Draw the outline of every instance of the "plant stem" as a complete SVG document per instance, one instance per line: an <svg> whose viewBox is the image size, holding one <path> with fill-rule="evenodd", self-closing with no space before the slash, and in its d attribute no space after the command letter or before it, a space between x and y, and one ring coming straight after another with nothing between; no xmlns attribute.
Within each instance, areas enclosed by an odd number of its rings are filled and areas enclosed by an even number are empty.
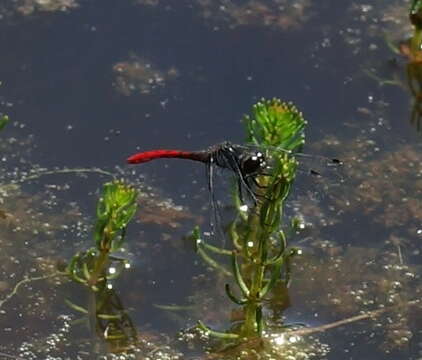
<svg viewBox="0 0 422 360"><path fill-rule="evenodd" d="M91 275L88 283L89 283L90 286L95 286L98 282L98 280L103 273L105 272L105 268L107 265L109 261L109 250L107 249L102 249L100 252L98 257L95 263L94 270Z"/></svg>
<svg viewBox="0 0 422 360"><path fill-rule="evenodd" d="M413 36L411 39L411 52L414 54L416 54L422 50L421 48L422 44L422 29L416 28Z"/></svg>
<svg viewBox="0 0 422 360"><path fill-rule="evenodd" d="M256 336L258 330L256 321L258 308L260 300L259 296L260 292L264 285L263 283L266 267L264 258L267 251L267 239L268 235L259 224L259 215L261 210L261 206L257 205L256 211L250 215L249 222L249 229L252 229L247 235L244 245L246 248L245 253L248 254L247 260L250 265L251 282L250 283L250 294L247 302L244 308L245 320L241 332L243 336L248 337ZM253 253L249 255L248 246L251 241L254 244Z"/></svg>

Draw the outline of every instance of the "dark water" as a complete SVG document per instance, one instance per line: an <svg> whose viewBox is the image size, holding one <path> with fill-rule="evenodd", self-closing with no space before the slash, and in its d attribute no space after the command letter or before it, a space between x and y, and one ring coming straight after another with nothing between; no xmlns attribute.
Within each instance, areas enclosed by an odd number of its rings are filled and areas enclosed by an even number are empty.
<svg viewBox="0 0 422 360"><path fill-rule="evenodd" d="M86 306L91 298L78 286L53 277L26 282L14 294L10 294L21 279L50 275L60 262L66 262L76 251L92 247L91 231L96 201L103 183L115 176L136 183L144 195L136 221L129 228L126 256L132 265L113 285L137 332L140 359L180 359L233 358L228 355L207 356L200 342L178 341L177 332L194 326L199 318L215 329L226 330L234 306L224 295L224 280L207 267L183 238L196 224L207 224L207 198L204 169L193 162L162 161L134 168L125 165L126 156L140 149L165 148L201 149L224 140L243 143L245 136L241 119L261 97L293 101L308 120L306 152L339 157L345 161L344 184L310 194L300 188L289 205L289 212L301 216L308 225L306 230L291 242L304 250L293 266L288 308L284 311L274 303L267 310L276 321L299 322L315 328L387 306L392 309L372 318L353 321L288 342L274 342L274 351L263 359L420 359L422 350L421 310L411 302L421 297L422 196L421 135L410 121L413 100L406 86L406 61L387 46L410 35L406 1L334 1L288 0L236 1L89 0L71 1L2 0L0 7L0 90L1 112L9 115L13 122L2 133L1 211L0 314L0 352L25 359L95 359L108 354L108 358L127 358L124 346L113 348L79 319L84 316L65 305L65 298ZM186 309L164 310L163 305L177 305ZM44 174L55 169L74 169L64 173ZM395 80L395 85L381 85L382 80ZM239 359L256 359L252 355L242 354ZM36 175L28 180L27 171Z"/></svg>

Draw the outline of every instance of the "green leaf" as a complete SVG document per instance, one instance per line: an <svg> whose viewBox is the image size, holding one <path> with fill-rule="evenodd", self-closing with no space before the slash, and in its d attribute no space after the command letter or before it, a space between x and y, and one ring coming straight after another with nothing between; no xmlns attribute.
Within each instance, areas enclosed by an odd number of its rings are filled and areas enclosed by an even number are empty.
<svg viewBox="0 0 422 360"><path fill-rule="evenodd" d="M198 255L202 257L203 260L210 266L216 269L226 276L231 276L231 274L225 267L209 256L205 250L200 246L198 246L197 251Z"/></svg>
<svg viewBox="0 0 422 360"><path fill-rule="evenodd" d="M255 144L273 146L279 146L286 150L294 152L299 151L304 142L304 129L306 122L302 115L292 103L283 102L279 99L274 98L270 100L263 99L252 107L252 116L245 116L248 137L248 141Z"/></svg>
<svg viewBox="0 0 422 360"><path fill-rule="evenodd" d="M243 298L244 299L239 299L231 292L230 285L228 284L225 285L225 290L228 297L235 303L239 305L243 305L247 303L247 299Z"/></svg>
<svg viewBox="0 0 422 360"><path fill-rule="evenodd" d="M259 294L259 298L261 299L266 296L266 295L274 286L276 282L280 277L281 267L283 263L283 258L281 257L280 261L279 261L273 265L271 273L271 276L269 280L260 291Z"/></svg>
<svg viewBox="0 0 422 360"><path fill-rule="evenodd" d="M121 181L112 181L103 185L103 192L97 204L97 219L94 232L94 237L98 249L116 251L120 249L123 244L124 238L124 233L125 229L137 211L137 200L138 192L131 186ZM122 236L118 238L120 232Z"/></svg>
<svg viewBox="0 0 422 360"><path fill-rule="evenodd" d="M85 279L89 281L91 277L91 275L89 271L87 262L83 262L82 267L83 274L85 278Z"/></svg>
<svg viewBox="0 0 422 360"><path fill-rule="evenodd" d="M243 294L247 299L250 295L250 291L247 286L242 277L238 262L236 254L233 252L232 257L232 269L236 282L241 290Z"/></svg>
<svg viewBox="0 0 422 360"><path fill-rule="evenodd" d="M280 261L283 261L283 256L285 256L285 252L287 247L287 240L283 231L280 229L279 233L278 231L280 246L278 252L274 257L270 259L265 262L266 265L272 265Z"/></svg>
<svg viewBox="0 0 422 360"><path fill-rule="evenodd" d="M3 115L1 116L0 117L0 131L6 126L9 121L9 117L7 115Z"/></svg>
<svg viewBox="0 0 422 360"><path fill-rule="evenodd" d="M108 320L120 320L122 317L122 315L118 315L102 314L97 314L97 316L99 319Z"/></svg>
<svg viewBox="0 0 422 360"><path fill-rule="evenodd" d="M80 306L75 304L66 298L64 300L67 305L73 309L79 312L86 314L88 314L88 310Z"/></svg>
<svg viewBox="0 0 422 360"><path fill-rule="evenodd" d="M410 12L413 13L420 11L421 11L422 7L422 0L412 0L411 6L410 8Z"/></svg>
<svg viewBox="0 0 422 360"><path fill-rule="evenodd" d="M240 337L238 334L222 332L219 332L211 329L204 324L200 321L198 321L198 328L202 330L206 333L210 335L218 338L227 339L239 339Z"/></svg>

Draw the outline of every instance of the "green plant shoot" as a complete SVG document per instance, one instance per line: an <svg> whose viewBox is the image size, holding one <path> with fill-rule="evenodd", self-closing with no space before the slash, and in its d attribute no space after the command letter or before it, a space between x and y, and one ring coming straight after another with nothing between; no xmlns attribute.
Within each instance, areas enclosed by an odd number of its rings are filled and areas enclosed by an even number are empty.
<svg viewBox="0 0 422 360"><path fill-rule="evenodd" d="M236 295L228 283L225 288L227 295L234 303L243 306L244 318L243 323L231 332L219 333L207 328L204 324L200 323L199 327L213 335L232 340L261 336L266 327L265 319L263 315L263 302L277 282L281 280L282 272L288 273L286 269L290 256L295 255L295 249L287 249L287 240L282 227L283 206L295 178L297 161L291 154L300 150L304 142L304 128L306 124L301 113L292 104L283 102L278 99L263 100L253 106L251 115L245 117L245 122L248 142L260 146L266 158L270 156L269 152L278 154L272 161L271 173L256 177L259 200L250 211L245 212L239 208L237 217L230 227L230 233L234 249L231 253L231 272L240 295ZM241 203L237 192L233 200L237 206ZM203 252L210 247L201 244ZM289 280L289 274L286 274L286 287Z"/></svg>
<svg viewBox="0 0 422 360"><path fill-rule="evenodd" d="M119 181L106 183L103 188L103 194L97 205L97 218L94 236L98 250L103 250L116 251L121 247L124 237L124 233L127 225L136 212L137 206L136 200L137 198L137 191L133 188Z"/></svg>
<svg viewBox="0 0 422 360"><path fill-rule="evenodd" d="M102 195L97 204L96 221L94 232L94 238L96 246L85 252L80 253L74 256L68 266L68 273L74 280L89 286L94 290L98 290L98 282L104 282L111 277L117 277L119 272L107 275L106 270L110 262L114 261L124 265L125 260L114 257L112 253L120 250L125 239L126 228L128 224L133 217L137 209L137 198L138 194L137 190L121 181L115 181L104 184Z"/></svg>
<svg viewBox="0 0 422 360"><path fill-rule="evenodd" d="M6 115L0 115L0 131L3 130L9 121L9 117Z"/></svg>

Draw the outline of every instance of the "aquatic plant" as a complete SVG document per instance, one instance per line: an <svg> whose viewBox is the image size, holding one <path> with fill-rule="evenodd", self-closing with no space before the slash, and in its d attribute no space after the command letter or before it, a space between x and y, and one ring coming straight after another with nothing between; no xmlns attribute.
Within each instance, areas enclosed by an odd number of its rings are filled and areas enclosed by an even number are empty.
<svg viewBox="0 0 422 360"><path fill-rule="evenodd" d="M222 338L238 339L262 336L266 326L263 314L263 305L274 286L281 280L287 287L289 282L289 259L297 250L287 248L287 239L282 225L283 213L283 206L295 178L296 169L298 164L292 153L299 151L304 143L304 128L306 123L302 115L295 106L277 99L263 100L253 106L252 115L245 117L245 122L248 142L260 146L264 152L274 150L275 146L289 151L279 151L273 161L270 173L258 175L256 179L257 185L257 192L256 197L260 199L247 211L243 211L238 192L234 197L234 201L237 206L237 217L230 226L229 234L232 241L234 250L230 251L216 248L204 243L199 237L198 229L194 230L194 235L197 239L197 246L202 257L206 257L210 263L209 251L231 256L231 274L238 288L240 295L235 295L229 283L224 287L228 297L236 304L243 306L244 320L229 332L217 332L210 329L200 322L199 327L206 332ZM282 271L286 274L282 280Z"/></svg>
<svg viewBox="0 0 422 360"><path fill-rule="evenodd" d="M121 249L125 240L127 226L133 217L137 209L137 200L138 192L131 186L121 181L114 181L104 184L102 195L98 202L96 212L96 221L94 231L94 240L96 246L86 251L78 253L72 258L67 267L67 274L71 279L88 287L90 291L88 304L87 308L66 299L66 303L72 308L88 317L91 328L96 330L99 335L107 341L112 348L120 348L132 343L136 336L136 330L118 297L108 280L115 279L119 276L123 269L129 267L129 263L125 259L117 257L113 254Z"/></svg>
<svg viewBox="0 0 422 360"><path fill-rule="evenodd" d="M9 121L9 117L7 115L0 112L0 131L4 129L4 128L7 124ZM2 84L0 80L0 82L0 87Z"/></svg>
<svg viewBox="0 0 422 360"><path fill-rule="evenodd" d="M4 129L4 128L7 124L9 121L9 117L6 115L0 115L0 131Z"/></svg>
<svg viewBox="0 0 422 360"><path fill-rule="evenodd" d="M3 130L3 129L9 121L9 117L7 115L0 112L0 131ZM0 85L1 87L2 83L0 80Z"/></svg>
<svg viewBox="0 0 422 360"><path fill-rule="evenodd" d="M376 73L378 71L368 70L364 70L369 76L377 81L380 86L387 85L397 86L409 90L413 98L410 120L411 125L415 127L418 132L421 132L422 109L422 91L421 87L422 79L422 0L412 0L408 12L408 18L413 29L411 36L397 42L387 38L387 45L395 54L404 56L406 61L404 65L405 69L405 79L402 74L396 74L389 78L384 78ZM393 15L394 18L399 15ZM402 7L399 11L402 12Z"/></svg>
<svg viewBox="0 0 422 360"><path fill-rule="evenodd" d="M409 18L411 22L414 27L414 33L412 37L410 42L412 51L418 51L422 50L421 48L422 40L422 0L413 0L411 4L409 14Z"/></svg>
<svg viewBox="0 0 422 360"><path fill-rule="evenodd" d="M106 281L107 279L116 278L125 264L125 260L115 257L112 253L120 250L125 240L126 228L136 211L137 207L136 199L138 194L137 190L121 181L115 181L104 184L103 188L103 193L97 204L96 221L94 232L95 247L75 255L70 262L67 268L69 276L74 280L90 287L94 290L98 290L98 283ZM107 275L107 270L111 262L116 262L122 264L120 271L114 270Z"/></svg>
<svg viewBox="0 0 422 360"><path fill-rule="evenodd" d="M422 66L422 0L413 0L409 12L409 18L414 28L413 35L409 40L407 47L405 43L401 45L401 52L409 58L409 62L406 65L408 86L414 99L411 118L411 123L416 127L417 131L420 131L420 127L422 114L421 101L421 92Z"/></svg>
<svg viewBox="0 0 422 360"><path fill-rule="evenodd" d="M422 0L412 0L409 10L409 20L413 27L413 31L412 36L404 41L401 41L398 47L390 44L390 46L394 52L399 53L407 58L406 69L406 84L413 97L413 102L410 121L413 126L415 126L418 133L421 129L422 107L421 101L422 95L421 87L422 73ZM402 85L401 81L377 79L382 84Z"/></svg>

